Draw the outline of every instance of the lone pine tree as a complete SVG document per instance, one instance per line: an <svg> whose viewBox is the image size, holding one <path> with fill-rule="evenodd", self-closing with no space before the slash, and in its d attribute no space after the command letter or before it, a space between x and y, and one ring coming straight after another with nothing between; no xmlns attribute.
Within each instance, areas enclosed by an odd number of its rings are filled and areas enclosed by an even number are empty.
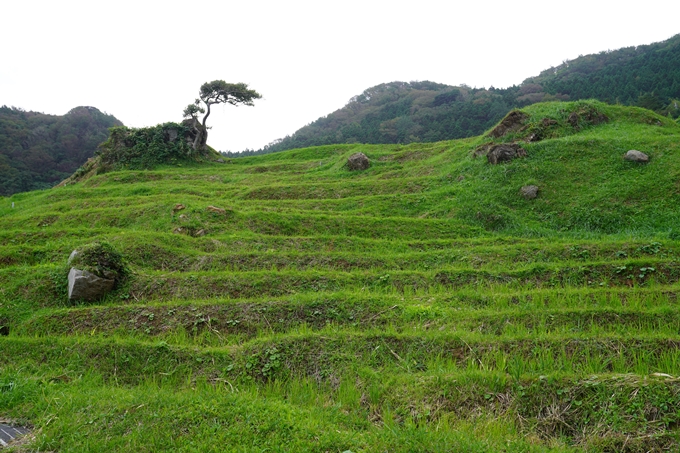
<svg viewBox="0 0 680 453"><path fill-rule="evenodd" d="M183 112L184 118L193 120L192 125L196 133L196 135L193 145L194 151L200 151L205 148L207 140L207 132L206 121L211 112L211 105L223 103L230 104L235 106L242 105L253 106L254 100L263 97L259 93L254 90L248 88L248 85L244 83L228 83L222 80L213 80L215 81L205 83L200 87L199 96L193 103L188 105ZM199 114L204 114L202 120L198 119Z"/></svg>

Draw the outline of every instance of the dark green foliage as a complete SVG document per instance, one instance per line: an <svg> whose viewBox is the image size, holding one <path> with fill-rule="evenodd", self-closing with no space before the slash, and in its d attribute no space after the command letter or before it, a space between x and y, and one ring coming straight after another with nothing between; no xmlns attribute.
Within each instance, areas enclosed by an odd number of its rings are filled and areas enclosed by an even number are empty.
<svg viewBox="0 0 680 453"><path fill-rule="evenodd" d="M535 78L524 81L540 85L545 93L553 95L562 94L567 95L572 99L595 98L612 103L616 102L631 105L637 105L654 110L658 110L680 96L680 34L664 42L620 49L581 57L545 71Z"/></svg>
<svg viewBox="0 0 680 453"><path fill-rule="evenodd" d="M459 89L453 89L453 90L437 95L434 100L433 105L436 107L454 102L455 102L461 99L462 95Z"/></svg>
<svg viewBox="0 0 680 453"><path fill-rule="evenodd" d="M135 169L150 169L160 164L170 164L188 160L200 160L206 154L194 151L192 144L194 136L192 130L183 124L169 122L152 127L135 129L122 126L111 129L109 139L100 146L101 166L116 169L124 168Z"/></svg>
<svg viewBox="0 0 680 453"><path fill-rule="evenodd" d="M431 82L393 82L374 87L351 99L347 106L301 129L291 136L273 143L258 152L246 152L246 155L260 154L296 148L336 143L396 143L431 142L480 134L502 118L510 108L500 91L471 88L464 86L456 88Z"/></svg>
<svg viewBox="0 0 680 453"><path fill-rule="evenodd" d="M0 195L5 196L15 193L48 188L67 178L89 158L93 156L99 144L107 139L109 127L123 125L115 117L103 113L93 107L76 107L63 116L50 115L2 106L0 110Z"/></svg>

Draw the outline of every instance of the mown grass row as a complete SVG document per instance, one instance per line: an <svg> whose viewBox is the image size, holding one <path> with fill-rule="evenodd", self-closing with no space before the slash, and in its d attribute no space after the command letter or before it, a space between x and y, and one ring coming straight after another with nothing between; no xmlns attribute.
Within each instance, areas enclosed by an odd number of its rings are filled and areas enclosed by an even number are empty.
<svg viewBox="0 0 680 453"><path fill-rule="evenodd" d="M28 336L59 336L78 335L133 336L143 339L162 338L171 343L180 342L222 345L238 343L262 336L308 329L313 331L346 329L357 331L386 327L405 333L432 330L460 333L476 332L485 335L496 336L582 334L676 335L680 330L680 308L676 306L665 306L658 308L594 308L572 307L557 309L545 309L538 313L533 310L519 309L501 310L477 309L472 313L456 308L437 306L396 304L388 306L383 303L349 304L331 300L320 300L306 303L295 301L224 303L199 302L156 305L131 305L125 306L66 309L33 315L27 321L15 324L16 334Z"/></svg>
<svg viewBox="0 0 680 453"><path fill-rule="evenodd" d="M431 331L407 334L394 332L387 328L363 331L328 328L319 332L303 329L283 334L263 335L253 341L220 347L175 346L163 341L145 342L129 338L103 337L98 335L42 338L2 338L3 349L13 357L13 366L65 371L76 376L87 372L97 373L114 382L136 385L148 380L183 379L200 376L238 381L255 379L259 381L284 380L304 376L317 379L319 383L368 368L376 373L420 375L427 376L434 372L446 374L467 371L500 373L509 381L541 376L562 375L586 377L593 374L629 374L645 376L657 373L672 376L680 375L680 337L661 334L621 335L550 334L539 336L506 336L498 338L472 333L465 335Z"/></svg>
<svg viewBox="0 0 680 453"><path fill-rule="evenodd" d="M136 275L127 284L121 284L116 292L109 296L110 301L138 300L155 301L210 299L232 299L291 296L303 293L319 293L341 291L374 293L378 295L399 295L407 298L430 295L439 295L458 292L479 291L480 295L494 293L515 293L543 289L641 287L660 288L675 286L680 278L680 264L674 261L644 261L622 264L600 263L573 266L547 265L532 265L517 269L488 271L475 269L435 269L431 271L357 271L349 272L312 270L308 271L275 270L251 272L175 272L150 271ZM3 285L0 298L8 304L12 302L35 308L65 306L66 302L66 278L69 267L56 266L12 267L0 270L0 281Z"/></svg>
<svg viewBox="0 0 680 453"><path fill-rule="evenodd" d="M680 247L673 241L578 241L518 240L490 236L482 239L413 241L376 240L344 236L308 237L236 236L221 236L206 238L192 238L188 235L136 233L132 235L123 230L111 240L133 267L182 271L218 270L247 271L265 269L368 269L379 268L400 270L458 266L469 266L477 268L540 263L564 263L608 261L621 263L629 259L651 258L658 259L680 258ZM78 230L50 235L48 231L20 232L13 234L5 232L7 246L0 246L0 267L47 264L60 261L82 242L83 233L92 235L90 240L108 239L107 235Z"/></svg>

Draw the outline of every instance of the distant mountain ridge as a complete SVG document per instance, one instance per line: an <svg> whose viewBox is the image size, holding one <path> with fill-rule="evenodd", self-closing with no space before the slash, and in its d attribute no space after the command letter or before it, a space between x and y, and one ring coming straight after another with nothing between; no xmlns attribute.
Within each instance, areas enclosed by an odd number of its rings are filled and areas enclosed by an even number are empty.
<svg viewBox="0 0 680 453"><path fill-rule="evenodd" d="M304 147L344 143L394 143L431 142L479 135L499 121L512 108L519 108L539 102L558 100L598 99L606 102L640 106L677 119L680 113L680 34L662 42L582 56L541 72L538 76L526 79L521 85L502 89L453 86L426 81L420 82L390 82L373 87L354 97L342 108L305 126L289 136L275 141L258 151L249 151L239 155L263 154Z"/></svg>
<svg viewBox="0 0 680 453"><path fill-rule="evenodd" d="M112 115L103 113L94 107L82 106L70 110L66 115L60 116L28 111L14 107L1 106L0 111L0 196L7 196L15 193L48 188L68 177L88 159L93 156L99 144L107 139L109 127L124 125Z"/></svg>

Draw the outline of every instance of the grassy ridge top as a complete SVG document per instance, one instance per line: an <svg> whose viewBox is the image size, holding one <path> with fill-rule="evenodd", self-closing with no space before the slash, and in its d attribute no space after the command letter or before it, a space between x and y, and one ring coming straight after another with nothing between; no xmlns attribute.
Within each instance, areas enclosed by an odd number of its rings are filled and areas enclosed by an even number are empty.
<svg viewBox="0 0 680 453"><path fill-rule="evenodd" d="M305 224L332 222L328 217L341 213L345 224L372 222L352 218L375 217L382 226L385 217L426 219L422 224L463 224L471 230L501 231L522 235L569 231L577 232L651 234L669 232L678 224L677 210L678 196L677 180L680 163L677 136L680 124L641 109L590 102L537 104L523 110L529 115L525 130L536 131L547 118L557 123L542 132L547 138L522 145L528 156L505 165L489 165L484 158L474 158L473 150L491 140L486 137L430 144L394 145L336 145L296 150L274 155L230 160L225 165L172 167L140 172L112 172L92 178L84 184L48 192L18 195L10 199L21 205L21 210L11 212L7 202L1 209L1 224L25 227L51 213L51 225L60 226L125 224L126 228L153 228L167 232L169 217L161 215L171 203L184 203L200 212L205 206L220 202L229 208L231 221L225 225L206 212L193 216L192 224L223 233L243 222L251 223L265 210L274 219L305 217L305 222L294 222L302 236ZM569 115L583 109L586 105L609 118L609 122L590 127L587 123L574 127L568 121ZM371 168L361 173L348 172L344 165L347 156L360 150L371 158ZM622 155L632 148L649 154L652 162L645 166L624 161ZM519 196L520 187L531 184L539 186L539 198L528 201ZM500 143L526 138L526 131L493 140ZM113 211L108 210L127 203L132 209Z"/></svg>
<svg viewBox="0 0 680 453"><path fill-rule="evenodd" d="M365 451L667 451L680 439L680 345L677 298L680 276L678 200L680 165L680 125L646 110L588 102L536 104L523 110L523 125L498 139L487 135L464 140L412 145L331 145L213 163L166 166L146 171L111 171L69 186L1 199L0 222L0 346L7 360L0 362L0 416L38 429L26 451ZM127 283L98 303L76 304L66 301L66 259L72 249L97 240L109 242L124 255L132 274ZM526 157L493 166L475 150L512 142L526 149ZM344 164L354 152L364 152L372 162L368 170L351 173ZM648 164L625 162L622 155L633 148L651 156ZM538 185L539 196L529 201L520 195L521 186Z"/></svg>

